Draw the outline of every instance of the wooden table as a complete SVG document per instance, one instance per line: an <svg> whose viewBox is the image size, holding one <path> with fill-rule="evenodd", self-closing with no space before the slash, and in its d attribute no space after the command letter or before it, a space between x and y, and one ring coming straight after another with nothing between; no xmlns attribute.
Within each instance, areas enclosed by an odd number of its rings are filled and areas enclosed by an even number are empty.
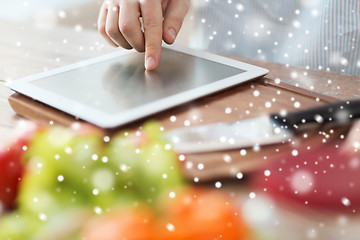
<svg viewBox="0 0 360 240"><path fill-rule="evenodd" d="M283 109L290 110L298 109L294 103L299 101L301 109L326 102L360 97L360 78L341 74L282 65L275 63L239 58L241 60L269 69L270 73L264 78L259 79L254 82L236 87L224 92L206 97L159 114L151 117L160 120L167 129L184 126L184 121L189 121L191 125L197 125L214 122L225 121L235 121L241 118L246 118ZM54 68L114 51L111 47L106 46L97 33L91 30L83 30L79 32L71 28L58 26L54 29L38 29L28 24L10 22L0 19L0 27L2 34L0 41L0 111L1 115L0 128L0 141L4 141L10 134L19 118L10 107L8 99L12 92L4 86L5 82ZM305 221L302 229L315 227L311 224L318 224L317 220L313 222L309 219L305 220L301 218L300 221ZM255 90L260 91L260 97L255 100L253 94ZM360 226L357 220L352 220L351 228ZM291 239L284 236L291 236L291 232L283 231L283 239ZM267 101L275 107L269 108L265 107ZM232 185L229 190L234 191L239 187ZM170 116L176 116L176 121L170 121ZM287 221L285 215L281 215L280 220ZM207 158L217 155L211 153ZM294 230L296 224L298 220L294 220ZM232 109L230 113L225 109ZM297 215L290 218L297 219ZM283 228L288 225L284 223Z"/></svg>
<svg viewBox="0 0 360 240"><path fill-rule="evenodd" d="M288 111L295 110L294 102L300 103L300 109L323 103L340 99L356 98L360 96L360 78L358 77L283 65L274 63L237 57L238 59L269 69L270 73L266 77L250 83L233 88L225 92L203 98L162 113L150 116L162 122L166 129L184 127L185 120L193 125L225 121L236 121L243 118L253 117L266 113L275 112L284 109ZM104 54L115 51L112 47L107 46L96 31L83 29L79 31L75 28L58 26L54 29L39 29L29 24L0 21L0 28L8 34L0 40L0 50L1 54L0 63L0 79L7 81L11 80ZM2 120L0 124L1 137L6 138L16 122L17 117L10 108L7 100L11 93L2 83L0 90ZM41 118L49 118L49 114L54 112L52 120L60 119L63 125L68 125L74 120L70 117L55 117L57 112L50 108L43 112L40 107L38 113L33 109L24 115L32 119ZM199 156L191 156L192 164L202 163L206 157L208 164L212 158L215 163L224 153ZM243 162L237 167L239 171L244 169L252 168L254 162L247 155L249 165ZM201 170L188 175L201 175L206 178L207 173ZM257 98L252 95L255 90L260 92L261 96ZM237 158L237 151L226 153ZM265 102L272 103L271 109L265 107ZM176 116L177 122L170 121L170 116ZM225 113L225 109L232 109L230 114ZM253 158L260 158L256 154ZM41 116L45 112L47 116ZM134 125L142 123L139 121Z"/></svg>
<svg viewBox="0 0 360 240"><path fill-rule="evenodd" d="M7 138L15 124L18 118L9 105L8 97L13 93L4 86L5 81L8 81L51 69L89 58L94 57L113 51L113 48L105 46L102 40L95 31L82 30L80 33L74 29L57 26L54 30L46 29L39 29L27 23L16 23L0 19L0 27L2 34L0 41L0 110L1 114L0 129L0 141Z"/></svg>

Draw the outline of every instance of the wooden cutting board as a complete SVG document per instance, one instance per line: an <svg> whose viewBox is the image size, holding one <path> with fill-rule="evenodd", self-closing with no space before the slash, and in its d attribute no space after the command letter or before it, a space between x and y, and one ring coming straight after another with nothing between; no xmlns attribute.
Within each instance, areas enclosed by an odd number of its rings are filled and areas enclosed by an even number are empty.
<svg viewBox="0 0 360 240"><path fill-rule="evenodd" d="M136 129L151 118L161 122L166 131L181 127L199 125L218 122L229 122L258 116L283 110L290 111L304 109L338 100L334 98L297 88L287 84L263 77L256 80L200 99L154 115L147 118L116 129L103 129L104 134L112 134L125 129ZM330 141L344 133L347 129L339 129L331 133L318 129L306 133L306 138L302 135L297 137L290 143L267 146L257 148L241 149L219 152L213 152L198 154L185 154L179 153L179 158L182 164L184 174L188 179L196 181L206 181L221 178L238 178L250 171L256 170L263 164L291 151L309 147L315 147ZM85 123L69 115L19 94L15 93L9 99L10 104L16 113L26 118L42 122L70 126L76 122L81 124Z"/></svg>

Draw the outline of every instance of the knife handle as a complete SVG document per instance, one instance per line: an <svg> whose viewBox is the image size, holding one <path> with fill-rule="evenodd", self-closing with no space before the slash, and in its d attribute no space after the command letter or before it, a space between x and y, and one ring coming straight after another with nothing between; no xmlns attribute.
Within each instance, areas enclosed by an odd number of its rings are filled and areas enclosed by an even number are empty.
<svg viewBox="0 0 360 240"><path fill-rule="evenodd" d="M286 115L278 114L280 113L270 115L270 118L274 120L278 124L283 127L296 132L301 130L301 126L305 125L309 123L316 123L320 125L328 123L334 123L339 126L348 124L351 120L360 117L360 100L349 100L347 101L343 101L327 104L322 106L316 107L306 110L287 113Z"/></svg>

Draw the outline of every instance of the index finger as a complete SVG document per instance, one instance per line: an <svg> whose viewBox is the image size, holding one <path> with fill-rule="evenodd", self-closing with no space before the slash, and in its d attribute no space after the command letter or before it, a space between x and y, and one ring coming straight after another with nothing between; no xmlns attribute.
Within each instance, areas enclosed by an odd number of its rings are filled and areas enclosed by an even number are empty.
<svg viewBox="0 0 360 240"><path fill-rule="evenodd" d="M162 21L163 21L161 1L159 0L141 0L140 3L141 12L143 20L144 31L145 37L145 66L147 70L151 70L155 69L158 65L161 57L162 33Z"/></svg>

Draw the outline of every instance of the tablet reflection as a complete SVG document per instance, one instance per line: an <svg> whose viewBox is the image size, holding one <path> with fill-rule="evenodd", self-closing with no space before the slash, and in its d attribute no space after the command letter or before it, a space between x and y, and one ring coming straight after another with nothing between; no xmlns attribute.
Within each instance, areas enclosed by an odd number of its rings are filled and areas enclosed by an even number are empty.
<svg viewBox="0 0 360 240"><path fill-rule="evenodd" d="M130 102L134 104L152 101L164 95L164 80L161 76L158 71L148 71L143 68L145 67L128 64L115 64L111 65L102 78L103 86L106 91L119 103ZM129 103L125 104L129 106Z"/></svg>
<svg viewBox="0 0 360 240"><path fill-rule="evenodd" d="M159 67L159 69L152 71L146 71L142 64L139 64L138 59L134 58L125 63L116 63L111 65L107 70L102 77L102 84L104 89L111 95L113 99L120 104L126 102L127 102L126 106L151 102L163 97L165 97L176 93L183 88L191 88L192 83L187 84L184 80L189 78L192 74L190 67L188 71L182 71L186 68L186 64L177 65L178 69L170 68L163 68Z"/></svg>
<svg viewBox="0 0 360 240"><path fill-rule="evenodd" d="M162 54L160 64L156 71L146 71L144 67L144 54L138 53L127 54L79 67L43 78L34 81L34 85L62 97L61 102L57 102L58 105L70 104L74 108L80 108L75 112L80 112L81 108L90 107L102 112L110 114L125 112L135 108L152 102L166 100L161 103L165 105L171 104L165 98L175 95L171 101L174 102L180 102L189 97L186 91L192 91L192 96L195 96L194 90L199 88L198 93L201 95L203 85L213 83L221 79L230 77L245 71L228 66L164 48ZM207 87L207 91L211 91L211 88ZM71 104L68 99L73 100ZM180 97L180 93L185 94Z"/></svg>

